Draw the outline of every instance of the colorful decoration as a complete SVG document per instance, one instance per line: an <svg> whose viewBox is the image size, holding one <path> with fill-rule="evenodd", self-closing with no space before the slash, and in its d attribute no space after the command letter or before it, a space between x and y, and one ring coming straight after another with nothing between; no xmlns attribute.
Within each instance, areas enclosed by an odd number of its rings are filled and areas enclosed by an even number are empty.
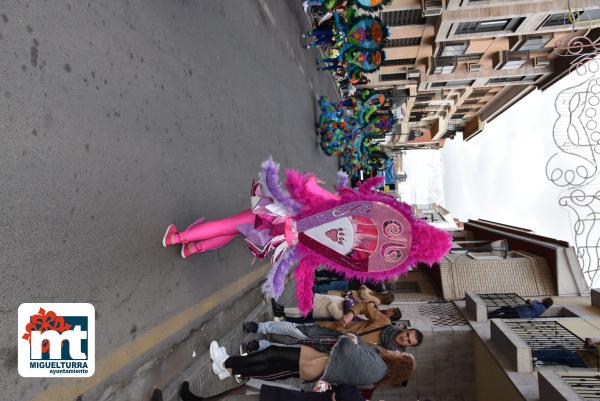
<svg viewBox="0 0 600 401"><path fill-rule="evenodd" d="M373 94L369 91L365 90L341 102L336 103L327 101L325 97L320 98L321 112L318 131L321 147L326 154L340 157L340 164L343 170L355 181L359 176L361 170L371 176L375 175L386 168L387 155L383 152L377 139L382 138L386 133L391 132L396 121L392 112L386 109L382 109L386 101L385 96L381 94Z"/></svg>
<svg viewBox="0 0 600 401"><path fill-rule="evenodd" d="M352 4L360 8L369 12L377 11L390 4L391 4L392 0L352 0Z"/></svg>
<svg viewBox="0 0 600 401"><path fill-rule="evenodd" d="M419 262L431 264L439 261L451 248L451 235L413 217L411 206L372 189L382 183L382 177L370 179L357 189L348 188L348 177L344 174L338 175L337 193L329 192L320 186L316 175L286 169L285 190L279 182L279 164L269 159L263 163L259 176L260 180L252 186L251 209L221 220L209 222L202 219L180 233L173 224L168 227L163 240L163 246L182 244L182 256L220 248L241 233L254 256L261 259L271 255L272 267L263 285L264 293L276 299L282 294L286 276L294 264L298 264L295 273L298 307L306 314L312 309L314 272L318 266L335 271L348 278L383 280L405 273Z"/></svg>

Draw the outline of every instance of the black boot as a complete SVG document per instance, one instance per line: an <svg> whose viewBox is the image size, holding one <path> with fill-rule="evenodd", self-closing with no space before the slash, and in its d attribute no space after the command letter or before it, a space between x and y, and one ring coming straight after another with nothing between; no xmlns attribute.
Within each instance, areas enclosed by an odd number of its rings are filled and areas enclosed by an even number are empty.
<svg viewBox="0 0 600 401"><path fill-rule="evenodd" d="M151 400L149 401L163 401L163 397L161 389L155 388L151 397Z"/></svg>
<svg viewBox="0 0 600 401"><path fill-rule="evenodd" d="M274 298L271 298L271 304L274 316L277 317L284 317L285 315L285 313L284 306L281 305L276 302Z"/></svg>
<svg viewBox="0 0 600 401"><path fill-rule="evenodd" d="M256 333L258 330L258 323L251 321L249 322L243 322L242 327L242 331L245 333Z"/></svg>
<svg viewBox="0 0 600 401"><path fill-rule="evenodd" d="M189 382L185 381L184 381L181 386L179 391L179 395L182 400L185 401L200 401L204 399L195 395L190 391L189 386Z"/></svg>
<svg viewBox="0 0 600 401"><path fill-rule="evenodd" d="M240 351L241 355L245 355L259 350L259 341L255 340L250 340L250 341L243 343L240 347Z"/></svg>

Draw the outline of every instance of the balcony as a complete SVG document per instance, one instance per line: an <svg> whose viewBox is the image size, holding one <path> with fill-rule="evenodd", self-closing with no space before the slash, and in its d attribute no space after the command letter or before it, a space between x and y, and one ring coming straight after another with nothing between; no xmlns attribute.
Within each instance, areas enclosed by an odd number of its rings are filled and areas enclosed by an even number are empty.
<svg viewBox="0 0 600 401"><path fill-rule="evenodd" d="M509 360L512 369L518 372L531 372L535 369L551 366L564 366L576 368L586 367L578 353L583 352L589 352L582 339L555 320L513 320L491 319L491 338L502 350Z"/></svg>
<svg viewBox="0 0 600 401"><path fill-rule="evenodd" d="M513 70L522 68L530 64L530 56L529 51L510 52L508 51L499 51L494 57L493 61L494 69L501 70Z"/></svg>
<svg viewBox="0 0 600 401"><path fill-rule="evenodd" d="M600 400L600 376L597 371L566 371L542 370L538 373L539 381L539 392L540 400L570 401L573 400Z"/></svg>
<svg viewBox="0 0 600 401"><path fill-rule="evenodd" d="M458 64L458 58L455 56L447 56L449 57L444 57L428 58L428 74L450 74L454 72Z"/></svg>
<svg viewBox="0 0 600 401"><path fill-rule="evenodd" d="M501 307L506 306L513 306L525 304L525 300L516 293L499 293L479 294L469 291L467 291L465 295L466 299L467 311L473 320L480 322L488 320L488 313Z"/></svg>

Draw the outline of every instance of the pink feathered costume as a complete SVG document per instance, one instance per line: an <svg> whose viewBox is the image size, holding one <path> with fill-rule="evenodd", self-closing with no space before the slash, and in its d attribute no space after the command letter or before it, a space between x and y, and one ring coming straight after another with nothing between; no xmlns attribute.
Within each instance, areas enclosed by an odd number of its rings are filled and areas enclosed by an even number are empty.
<svg viewBox="0 0 600 401"><path fill-rule="evenodd" d="M286 169L286 191L281 188L279 181L279 165L270 159L263 163L259 182L252 185L251 209L224 219L208 222L201 218L181 233L172 224L168 227L163 240L163 246L182 244L182 256L186 257L192 254L220 248L240 234L244 235L248 247L255 256L261 259L272 253L272 267L263 286L264 293L277 299L281 295L286 277L292 266L298 262L295 273L298 307L304 314L312 309L314 273L318 267L334 270L348 278L383 280L404 274L419 262L430 264L440 261L451 247L451 235L415 218L409 205L372 189L381 182L379 177L369 179L356 189L347 188L347 176L338 174L337 193L331 193L321 187L315 175Z"/></svg>

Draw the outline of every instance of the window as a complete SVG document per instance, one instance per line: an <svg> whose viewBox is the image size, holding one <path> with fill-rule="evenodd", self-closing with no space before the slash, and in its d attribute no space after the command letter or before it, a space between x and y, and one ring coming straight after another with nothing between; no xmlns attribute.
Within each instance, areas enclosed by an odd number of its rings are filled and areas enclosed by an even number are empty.
<svg viewBox="0 0 600 401"><path fill-rule="evenodd" d="M524 77L520 76L522 77L509 77L493 78L489 80L489 82L490 84L495 83L500 83L515 82L522 81Z"/></svg>
<svg viewBox="0 0 600 401"><path fill-rule="evenodd" d="M414 25L420 25L425 24L425 18L423 17L421 9L404 10L390 11L381 13L381 18L385 24L391 26Z"/></svg>
<svg viewBox="0 0 600 401"><path fill-rule="evenodd" d="M464 41L460 42L443 42L441 50L439 55L440 57L453 56L460 56L464 55L469 44L469 41Z"/></svg>
<svg viewBox="0 0 600 401"><path fill-rule="evenodd" d="M571 23L569 19L569 13L561 13L559 14L555 14L551 15L546 19L542 25L543 27L556 26L566 25ZM578 12L573 13L573 17L576 17Z"/></svg>
<svg viewBox="0 0 600 401"><path fill-rule="evenodd" d="M578 22L579 21L595 21L600 20L600 9L595 9L591 10L584 10L579 16Z"/></svg>
<svg viewBox="0 0 600 401"><path fill-rule="evenodd" d="M406 74L404 73L394 73L392 74L384 74L380 75L380 82L391 81L402 80L406 80Z"/></svg>
<svg viewBox="0 0 600 401"><path fill-rule="evenodd" d="M457 81L437 82L432 83L431 87L444 87L465 86L470 86L476 81L474 80L455 80Z"/></svg>
<svg viewBox="0 0 600 401"><path fill-rule="evenodd" d="M460 56L459 55L458 60L463 61L479 61L483 55L483 53L474 53L472 54Z"/></svg>
<svg viewBox="0 0 600 401"><path fill-rule="evenodd" d="M392 66L409 65L413 65L417 62L415 58L406 58L404 59L395 59L385 60L382 64L382 66Z"/></svg>
<svg viewBox="0 0 600 401"><path fill-rule="evenodd" d="M463 119L465 115L466 114L455 114L450 118L453 119Z"/></svg>
<svg viewBox="0 0 600 401"><path fill-rule="evenodd" d="M517 82L522 82L520 81L529 82L536 81L542 75L527 75L527 76L505 77L493 78L488 81L488 84L504 83Z"/></svg>
<svg viewBox="0 0 600 401"><path fill-rule="evenodd" d="M418 94L416 97L416 101L426 101L431 100L434 96L434 94L432 93L426 93L424 94Z"/></svg>
<svg viewBox="0 0 600 401"><path fill-rule="evenodd" d="M573 22L577 22L592 21L600 18L600 9L595 9L593 10L573 11L570 13L565 13L553 14L547 17L547 18L542 25L542 27L546 27L568 25L572 24Z"/></svg>
<svg viewBox="0 0 600 401"><path fill-rule="evenodd" d="M418 120L422 119L425 115L425 112L420 111L418 112L413 111L410 115L410 121Z"/></svg>
<svg viewBox="0 0 600 401"><path fill-rule="evenodd" d="M505 19L491 20L468 22L459 23L455 34L468 34L488 32L493 32L509 30L514 32L519 26L525 18L521 17L519 18Z"/></svg>
<svg viewBox="0 0 600 401"><path fill-rule="evenodd" d="M530 51L543 49L548 42L552 39L552 35L539 35L535 36L527 36L524 41L516 50L525 51Z"/></svg>
<svg viewBox="0 0 600 401"><path fill-rule="evenodd" d="M478 98L483 97L487 95L489 90L487 89L475 89L471 94L469 97L472 98Z"/></svg>
<svg viewBox="0 0 600 401"><path fill-rule="evenodd" d="M523 66L527 61L526 59L521 59L515 58L517 59L507 60L501 68L502 70L506 70L517 69Z"/></svg>
<svg viewBox="0 0 600 401"><path fill-rule="evenodd" d="M497 69L508 70L512 70L517 69L522 67L530 61L529 56L529 52L526 51L522 52L521 51L517 52L501 51L494 55L494 68Z"/></svg>
<svg viewBox="0 0 600 401"><path fill-rule="evenodd" d="M421 37L413 37L411 38L392 39L385 42L384 47L399 47L412 46L416 46L420 45Z"/></svg>
<svg viewBox="0 0 600 401"><path fill-rule="evenodd" d="M445 74L454 72L456 68L457 62L456 57L441 57L433 59L433 63L431 72L434 74Z"/></svg>
<svg viewBox="0 0 600 401"><path fill-rule="evenodd" d="M464 105L469 105L478 104L479 102L479 100L473 99L472 100L468 99L463 102Z"/></svg>

